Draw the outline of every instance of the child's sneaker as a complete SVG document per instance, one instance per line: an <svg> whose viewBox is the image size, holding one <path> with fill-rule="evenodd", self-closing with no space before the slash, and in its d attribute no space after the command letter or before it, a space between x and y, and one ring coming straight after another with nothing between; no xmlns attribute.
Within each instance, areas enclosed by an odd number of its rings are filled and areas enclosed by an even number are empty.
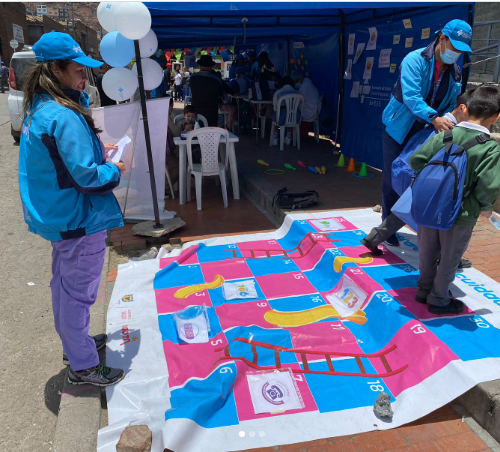
<svg viewBox="0 0 500 452"><path fill-rule="evenodd" d="M91 337L95 342L96 346L96 350L98 351L105 347L107 339L107 335L105 334L98 334L100 335L91 336ZM70 363L66 353L64 351L63 353L63 365L67 365L66 366L70 365Z"/></svg>
<svg viewBox="0 0 500 452"><path fill-rule="evenodd" d="M372 244L372 243L365 239L362 239L361 241L362 245L363 245L370 250L370 253L375 256L379 256L383 255L383 251L381 250L376 246Z"/></svg>
<svg viewBox="0 0 500 452"><path fill-rule="evenodd" d="M122 380L125 376L125 372L121 369L107 367L102 364L98 364L97 366L81 371L76 372L70 367L68 375L68 382L75 385L91 384L96 386L105 387L115 384Z"/></svg>

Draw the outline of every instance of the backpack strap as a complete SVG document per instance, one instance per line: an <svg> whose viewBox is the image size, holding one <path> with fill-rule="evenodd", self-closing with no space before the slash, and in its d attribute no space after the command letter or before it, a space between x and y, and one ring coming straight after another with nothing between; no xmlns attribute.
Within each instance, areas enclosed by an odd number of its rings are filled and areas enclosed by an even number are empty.
<svg viewBox="0 0 500 452"><path fill-rule="evenodd" d="M485 134L481 134L472 139L462 146L464 151L466 151L477 145L486 143L493 140L490 135ZM463 198L462 203L468 199L475 189L477 185L477 181L474 181L470 189L464 194Z"/></svg>
<svg viewBox="0 0 500 452"><path fill-rule="evenodd" d="M453 145L453 130L451 129L447 129L449 130L445 130L444 134L444 138L443 140L445 144L445 152L448 154L450 151Z"/></svg>

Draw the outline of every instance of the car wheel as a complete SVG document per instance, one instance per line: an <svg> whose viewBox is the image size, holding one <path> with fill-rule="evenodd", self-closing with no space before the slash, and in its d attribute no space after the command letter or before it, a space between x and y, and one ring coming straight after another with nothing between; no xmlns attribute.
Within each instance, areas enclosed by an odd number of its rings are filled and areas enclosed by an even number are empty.
<svg viewBox="0 0 500 452"><path fill-rule="evenodd" d="M15 142L16 143L20 143L20 137L18 136L13 136L13 138Z"/></svg>
<svg viewBox="0 0 500 452"><path fill-rule="evenodd" d="M20 142L20 133L14 130L11 124L11 134L15 142L18 143Z"/></svg>

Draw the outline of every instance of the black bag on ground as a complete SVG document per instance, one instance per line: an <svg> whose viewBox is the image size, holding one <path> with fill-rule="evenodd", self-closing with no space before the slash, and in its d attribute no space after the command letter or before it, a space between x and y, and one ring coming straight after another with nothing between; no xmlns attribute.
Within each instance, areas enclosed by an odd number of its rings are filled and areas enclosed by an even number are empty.
<svg viewBox="0 0 500 452"><path fill-rule="evenodd" d="M273 206L277 206L281 208L288 209L301 209L318 203L319 195L315 190L295 191L289 191L286 187L279 190L273 199Z"/></svg>

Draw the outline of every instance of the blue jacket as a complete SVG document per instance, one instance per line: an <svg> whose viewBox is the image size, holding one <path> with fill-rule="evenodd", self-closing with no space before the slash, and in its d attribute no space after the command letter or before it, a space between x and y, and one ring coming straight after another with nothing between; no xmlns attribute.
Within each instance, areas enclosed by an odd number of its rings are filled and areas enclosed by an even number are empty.
<svg viewBox="0 0 500 452"><path fill-rule="evenodd" d="M461 90L461 75L459 67L456 63L448 67L450 79L448 92L436 111L425 102L432 87L432 82L434 74L435 62L434 52L435 41L425 48L416 50L408 54L401 63L399 77L389 103L383 112L382 121L386 127L386 131L397 143L402 144L415 121L426 123L431 123L436 116L441 116L454 108L458 96Z"/></svg>
<svg viewBox="0 0 500 452"><path fill-rule="evenodd" d="M24 121L20 144L19 171L19 183L24 217L30 231L50 241L57 241L76 238L112 228L124 226L120 207L112 191L120 182L120 172L116 165L105 162L105 154L98 138L81 115L60 105L48 94L37 95ZM88 105L88 95L74 90L67 90L66 94L83 105Z"/></svg>

